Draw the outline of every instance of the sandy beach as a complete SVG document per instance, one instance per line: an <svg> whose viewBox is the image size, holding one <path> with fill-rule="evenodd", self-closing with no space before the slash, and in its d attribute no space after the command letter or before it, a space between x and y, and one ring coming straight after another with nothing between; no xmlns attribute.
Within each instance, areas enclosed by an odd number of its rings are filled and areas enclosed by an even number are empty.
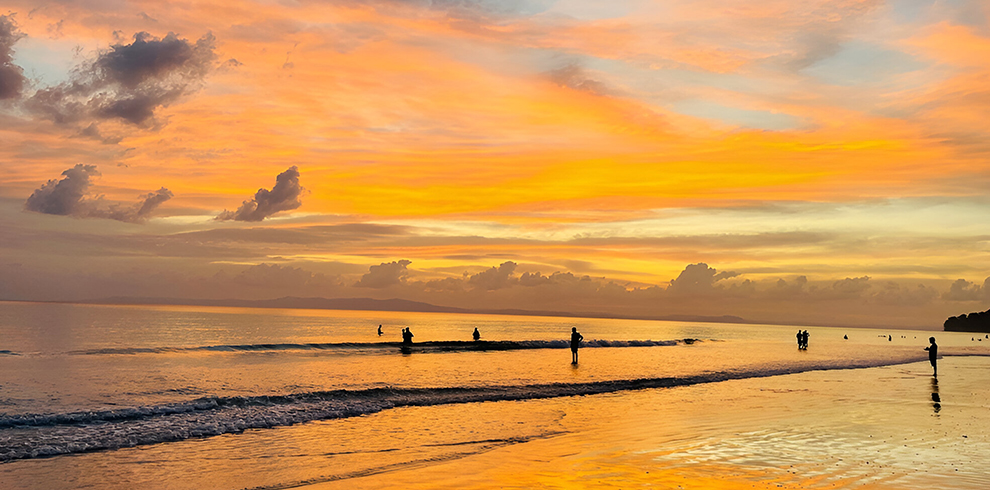
<svg viewBox="0 0 990 490"><path fill-rule="evenodd" d="M8 489L75 488L97 485L106 488L307 488L311 490L394 488L785 488L982 489L990 485L990 446L988 357L944 357L936 388L927 362L863 369L842 369L590 396L397 408L370 415L163 444L53 458L19 461L0 465L0 484ZM934 389L939 393L940 405L931 400Z"/></svg>
<svg viewBox="0 0 990 490"><path fill-rule="evenodd" d="M943 360L937 390L942 401L937 408L931 397L934 387L928 363L853 370L820 371L758 379L735 380L705 385L566 399L495 403L507 405L500 413L568 413L542 435L492 445L492 449L458 459L453 447L446 462L426 461L400 469L368 469L369 475L309 485L310 489L367 488L864 488L904 489L943 488L973 489L990 487L990 442L988 370L990 357L949 357ZM483 404L455 408L465 418L484 415L490 409ZM428 417L433 408L401 410L420 414L380 414L373 417ZM313 430L333 430L329 424L314 424Z"/></svg>

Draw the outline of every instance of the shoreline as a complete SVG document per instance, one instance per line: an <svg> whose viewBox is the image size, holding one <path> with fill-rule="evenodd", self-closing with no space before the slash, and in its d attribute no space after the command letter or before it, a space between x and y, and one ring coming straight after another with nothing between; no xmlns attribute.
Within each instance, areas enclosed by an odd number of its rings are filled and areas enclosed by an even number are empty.
<svg viewBox="0 0 990 490"><path fill-rule="evenodd" d="M911 490L935 488L975 489L990 486L990 472L982 464L990 455L990 426L982 423L990 406L990 356L949 356L939 365L941 404L936 408L930 396L934 385L927 361L877 367L819 370L674 387L541 399L489 401L428 406L405 406L349 418L323 420L269 429L248 429L240 433L61 457L21 460L0 464L0 482L6 488L39 489L55 475L88 475L111 488L153 487L168 479L171 488L237 488L265 490L300 488L315 490L395 488L712 488L730 490L749 488L856 488ZM86 486L86 478L64 486Z"/></svg>
<svg viewBox="0 0 990 490"><path fill-rule="evenodd" d="M986 488L990 483L990 470L981 462L990 456L990 430L977 418L990 408L990 392L985 389L990 361L986 356L967 356L958 358L973 361L940 365L941 403L932 402L929 392L934 385L926 362L870 368L810 372L766 378L734 380L711 384L588 397L557 401L569 409L562 433L502 446L425 467L390 470L344 480L303 484L309 490L382 488L390 486L409 488L713 488L729 490L748 488L864 488L871 489ZM958 380L958 375L982 374L981 380Z"/></svg>

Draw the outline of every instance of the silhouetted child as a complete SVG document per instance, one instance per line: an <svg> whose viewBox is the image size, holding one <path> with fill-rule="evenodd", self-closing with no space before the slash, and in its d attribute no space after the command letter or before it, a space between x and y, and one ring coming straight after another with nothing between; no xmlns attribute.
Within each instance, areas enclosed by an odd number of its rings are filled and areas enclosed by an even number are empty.
<svg viewBox="0 0 990 490"><path fill-rule="evenodd" d="M578 364L578 350L580 343L583 339L583 336L577 332L576 327L572 327L572 331L570 345L572 353L572 364Z"/></svg>
<svg viewBox="0 0 990 490"><path fill-rule="evenodd" d="M473 339L475 342L479 341L481 336L479 331L477 327L474 330L473 335Z"/></svg>
<svg viewBox="0 0 990 490"><path fill-rule="evenodd" d="M938 347L936 341L934 337L929 337L930 345L923 350L929 351L929 359L931 364L933 368L933 376L937 378L937 355Z"/></svg>

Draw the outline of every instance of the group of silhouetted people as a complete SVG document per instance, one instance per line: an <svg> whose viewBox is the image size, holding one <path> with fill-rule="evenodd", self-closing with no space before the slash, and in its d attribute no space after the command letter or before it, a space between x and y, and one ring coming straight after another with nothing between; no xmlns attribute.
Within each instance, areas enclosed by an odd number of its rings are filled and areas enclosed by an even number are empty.
<svg viewBox="0 0 990 490"><path fill-rule="evenodd" d="M578 349L584 338L581 334L577 332L576 327L572 327L570 346L572 353L572 364L576 365L578 362ZM408 353L408 347L412 345L414 336L409 327L402 328L402 351ZM475 342L480 342L481 336L479 329L476 327L472 333L472 337ZM382 325L378 325L377 336L383 335Z"/></svg>
<svg viewBox="0 0 990 490"><path fill-rule="evenodd" d="M570 342L570 347L572 354L572 365L578 364L578 350L584 338L577 330L576 327L572 327ZM934 337L929 337L930 345L923 350L929 351L929 360L933 368L933 376L937 378L937 365L938 347ZM796 335L799 350L807 350L808 346L808 342L810 334L807 330L799 330ZM402 328L402 340L403 350L412 344L413 335L409 327ZM480 342L481 334L476 326L472 334L474 342ZM377 332L380 337L383 334L382 325L379 325ZM843 339L849 339L844 334ZM888 335L888 341L893 340Z"/></svg>

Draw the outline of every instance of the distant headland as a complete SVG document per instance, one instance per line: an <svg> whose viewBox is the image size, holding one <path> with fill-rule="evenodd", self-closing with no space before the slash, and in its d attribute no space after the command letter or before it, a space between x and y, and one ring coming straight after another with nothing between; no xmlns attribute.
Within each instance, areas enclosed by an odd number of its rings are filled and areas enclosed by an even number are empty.
<svg viewBox="0 0 990 490"><path fill-rule="evenodd" d="M990 333L990 310L982 312L976 312L950 317L944 322L944 330L946 331Z"/></svg>

